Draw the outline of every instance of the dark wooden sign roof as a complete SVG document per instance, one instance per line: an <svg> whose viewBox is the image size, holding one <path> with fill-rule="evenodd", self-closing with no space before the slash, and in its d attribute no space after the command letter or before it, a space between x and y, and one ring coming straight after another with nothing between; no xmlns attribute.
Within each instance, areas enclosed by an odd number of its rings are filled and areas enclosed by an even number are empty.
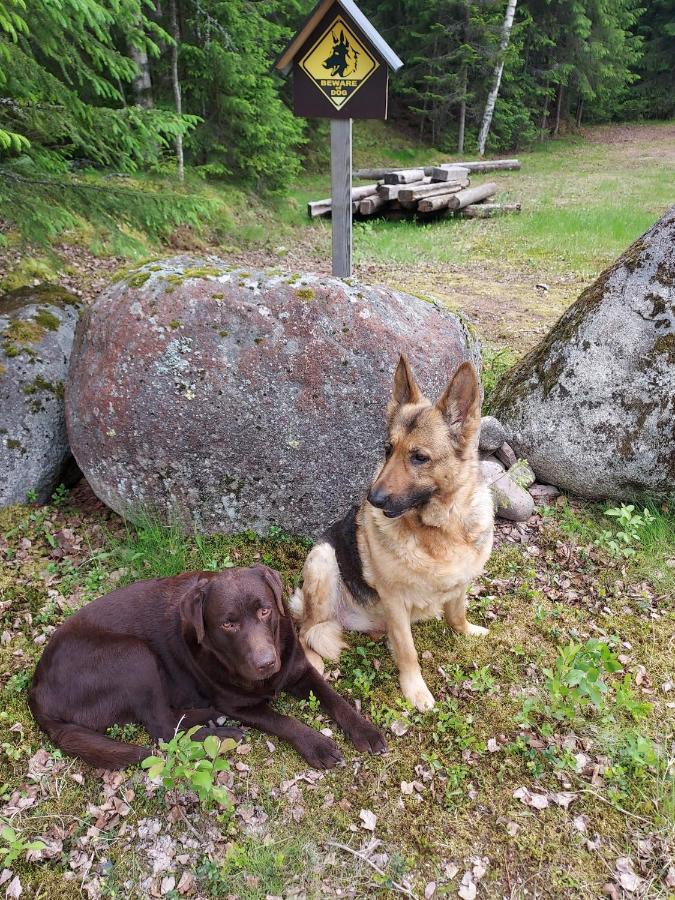
<svg viewBox="0 0 675 900"><path fill-rule="evenodd" d="M330 7L336 2L360 30L362 34L382 58L392 71L396 71L404 64L389 45L374 27L369 20L352 0L321 0L314 9L305 22L275 62L275 68L285 75L289 74L296 56Z"/></svg>

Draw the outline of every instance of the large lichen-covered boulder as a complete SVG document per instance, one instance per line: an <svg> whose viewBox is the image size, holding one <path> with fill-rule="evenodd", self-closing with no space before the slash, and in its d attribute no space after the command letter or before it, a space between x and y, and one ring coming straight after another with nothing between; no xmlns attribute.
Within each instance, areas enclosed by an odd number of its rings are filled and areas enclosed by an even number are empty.
<svg viewBox="0 0 675 900"><path fill-rule="evenodd" d="M546 338L505 377L492 400L495 413L506 427L510 444L520 456L527 458L538 479L588 498L626 498L644 491L657 495L675 492L675 206L590 285L560 319Z"/></svg>
<svg viewBox="0 0 675 900"><path fill-rule="evenodd" d="M41 503L47 501L61 480L70 481L74 470L66 436L64 402L64 385L79 309L77 298L53 284L11 291L0 296L0 507L23 502L31 491Z"/></svg>
<svg viewBox="0 0 675 900"><path fill-rule="evenodd" d="M261 532L274 525L296 533L316 535L360 497L383 450L385 409L399 352L408 353L420 382L432 395L439 395L450 374L464 359L479 363L479 350L464 322L430 302L392 290L318 276L243 271L213 257L195 258L187 256L147 264L110 286L87 311L78 328L66 390L68 427L73 453L94 491L107 504L125 517L158 516L207 533L254 529Z"/></svg>

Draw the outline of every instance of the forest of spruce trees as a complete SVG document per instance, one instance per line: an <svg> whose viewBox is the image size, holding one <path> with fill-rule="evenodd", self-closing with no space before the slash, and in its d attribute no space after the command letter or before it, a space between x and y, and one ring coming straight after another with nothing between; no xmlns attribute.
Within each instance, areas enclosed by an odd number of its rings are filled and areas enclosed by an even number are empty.
<svg viewBox="0 0 675 900"><path fill-rule="evenodd" d="M176 163L207 179L235 179L245 186L281 189L297 174L317 124L296 119L289 108L290 86L270 71L274 57L311 8L311 0L89 0L0 0L0 204L19 202L22 185L62 188L74 171L152 172ZM487 143L487 152L514 150L593 121L669 118L675 113L675 0L519 0L504 60L503 76ZM391 82L390 119L406 132L444 151L475 151L479 127L500 51L506 0L363 0L361 5L406 64ZM72 202L86 205L96 201L86 196Z"/></svg>

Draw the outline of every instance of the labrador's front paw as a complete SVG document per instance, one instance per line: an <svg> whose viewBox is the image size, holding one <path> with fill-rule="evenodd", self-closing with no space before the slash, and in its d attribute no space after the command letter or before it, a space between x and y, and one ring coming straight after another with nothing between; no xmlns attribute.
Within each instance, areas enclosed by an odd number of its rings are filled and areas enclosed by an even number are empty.
<svg viewBox="0 0 675 900"><path fill-rule="evenodd" d="M358 720L353 723L349 728L345 728L346 733L356 749L362 752L379 753L385 752L387 748L386 742L383 736L379 730L369 722L359 715Z"/></svg>
<svg viewBox="0 0 675 900"><path fill-rule="evenodd" d="M407 700L417 709L422 712L430 710L434 707L435 701L433 696L426 685L421 675L417 675L407 676L401 675L400 682L403 693Z"/></svg>
<svg viewBox="0 0 675 900"><path fill-rule="evenodd" d="M334 767L343 761L343 757L333 740L309 728L295 744L296 749L313 768L320 769L328 769Z"/></svg>

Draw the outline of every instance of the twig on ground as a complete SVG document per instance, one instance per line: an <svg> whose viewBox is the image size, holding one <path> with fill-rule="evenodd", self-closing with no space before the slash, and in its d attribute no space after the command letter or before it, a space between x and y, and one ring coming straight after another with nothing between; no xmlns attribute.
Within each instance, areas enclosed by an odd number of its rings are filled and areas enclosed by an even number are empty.
<svg viewBox="0 0 675 900"><path fill-rule="evenodd" d="M584 789L579 789L577 793L583 793L588 794L598 799L616 811L624 815L642 822L644 822L652 826L654 825L653 820L638 815L630 812L619 806L591 789L586 788Z"/></svg>
<svg viewBox="0 0 675 900"><path fill-rule="evenodd" d="M414 898L415 896L410 890L394 881L379 867L361 852L355 850L347 845L340 843L326 840L325 845L340 849L353 855L367 864L372 868L380 875L388 880L392 888L407 896Z"/></svg>

